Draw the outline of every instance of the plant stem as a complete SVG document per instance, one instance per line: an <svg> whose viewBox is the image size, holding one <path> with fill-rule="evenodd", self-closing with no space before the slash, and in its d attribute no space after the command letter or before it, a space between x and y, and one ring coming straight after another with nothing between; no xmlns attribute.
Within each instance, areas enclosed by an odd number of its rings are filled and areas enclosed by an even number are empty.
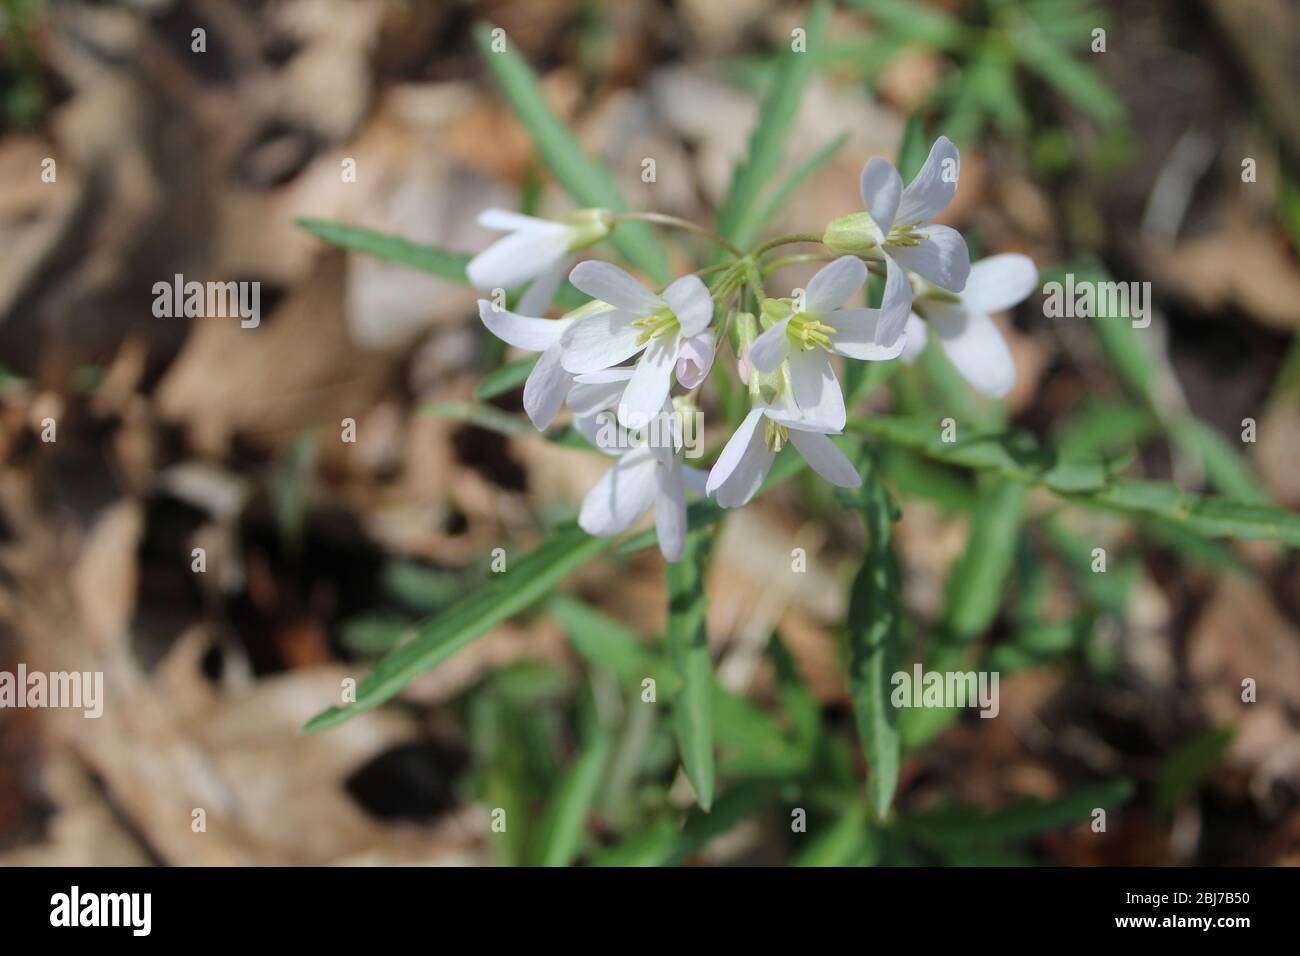
<svg viewBox="0 0 1300 956"><path fill-rule="evenodd" d="M725 238L697 224L684 219L666 214L650 212L618 212L610 215L611 222L628 221L642 221L693 232L704 237L725 248L737 258L745 256L743 250Z"/></svg>
<svg viewBox="0 0 1300 956"><path fill-rule="evenodd" d="M782 245L797 243L822 243L822 234L805 232L803 233L793 233L780 236L763 243L749 254L756 259L769 251Z"/></svg>

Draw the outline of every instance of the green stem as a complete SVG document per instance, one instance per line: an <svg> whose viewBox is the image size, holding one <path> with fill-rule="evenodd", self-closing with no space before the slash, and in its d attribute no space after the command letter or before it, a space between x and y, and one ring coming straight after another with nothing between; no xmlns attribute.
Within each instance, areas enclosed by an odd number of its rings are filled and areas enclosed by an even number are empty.
<svg viewBox="0 0 1300 956"><path fill-rule="evenodd" d="M611 214L610 221L616 223L622 221L642 221L693 232L725 248L737 258L742 258L745 252L725 238L697 224L684 219L666 214L650 212L619 212Z"/></svg>
<svg viewBox="0 0 1300 956"><path fill-rule="evenodd" d="M751 258L757 259L770 250L783 245L798 243L822 243L822 234L805 232L786 234L767 241L759 246L750 253Z"/></svg>

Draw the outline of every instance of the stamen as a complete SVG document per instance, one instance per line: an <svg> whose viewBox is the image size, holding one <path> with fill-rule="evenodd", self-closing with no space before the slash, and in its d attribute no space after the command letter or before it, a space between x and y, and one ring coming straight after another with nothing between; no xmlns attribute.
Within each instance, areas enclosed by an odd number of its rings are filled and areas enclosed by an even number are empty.
<svg viewBox="0 0 1300 956"><path fill-rule="evenodd" d="M774 454L780 452L788 440L789 431L786 427L770 419L765 419L765 427L764 438L767 449Z"/></svg>
<svg viewBox="0 0 1300 956"><path fill-rule="evenodd" d="M676 333L680 327L677 317L667 306L663 306L644 318L636 320L631 323L633 327L645 330L638 337L635 343L639 346L644 345L656 337Z"/></svg>
<svg viewBox="0 0 1300 956"><path fill-rule="evenodd" d="M836 333L837 329L822 322L815 316L804 313L796 313L791 319L787 327L787 335L791 343L804 351L817 347L827 350L831 349L832 343L829 336Z"/></svg>
<svg viewBox="0 0 1300 956"><path fill-rule="evenodd" d="M906 223L897 223L892 226L886 240L886 244L895 246L912 247L919 245L921 241L929 238L928 233L918 232L916 228L922 225L921 221Z"/></svg>

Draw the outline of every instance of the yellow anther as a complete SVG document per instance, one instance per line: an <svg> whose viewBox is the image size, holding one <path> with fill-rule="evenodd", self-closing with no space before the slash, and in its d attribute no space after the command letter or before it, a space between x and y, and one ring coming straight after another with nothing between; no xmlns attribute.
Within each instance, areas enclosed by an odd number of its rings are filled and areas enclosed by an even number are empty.
<svg viewBox="0 0 1300 956"><path fill-rule="evenodd" d="M833 346L829 336L836 333L837 329L822 322L814 316L797 312L791 319L787 329L787 335L792 345L806 351L816 347L828 350Z"/></svg>
<svg viewBox="0 0 1300 956"><path fill-rule="evenodd" d="M657 336L675 334L680 327L677 317L668 307L664 306L647 316L631 323L633 327L644 329L635 342L639 346L645 344Z"/></svg>
<svg viewBox="0 0 1300 956"><path fill-rule="evenodd" d="M765 425L764 438L767 449L774 454L780 452L788 439L789 432L786 427L770 419L765 419Z"/></svg>

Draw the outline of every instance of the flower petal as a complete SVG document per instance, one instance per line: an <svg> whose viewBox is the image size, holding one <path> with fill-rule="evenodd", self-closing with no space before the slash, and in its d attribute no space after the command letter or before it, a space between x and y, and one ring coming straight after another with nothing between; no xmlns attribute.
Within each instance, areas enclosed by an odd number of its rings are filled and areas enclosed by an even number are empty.
<svg viewBox="0 0 1300 956"><path fill-rule="evenodd" d="M579 525L590 534L601 536L616 535L626 530L642 516L650 505L656 493L656 464L646 449L638 448L630 451L611 467L584 499L578 519Z"/></svg>
<svg viewBox="0 0 1300 956"><path fill-rule="evenodd" d="M567 227L557 224L547 224L546 228L540 227L512 233L498 240L470 260L466 267L466 272L471 284L480 290L511 289L540 275L562 260L567 254L569 231Z"/></svg>
<svg viewBox="0 0 1300 956"><path fill-rule="evenodd" d="M707 492L714 495L722 507L737 507L749 501L761 486L775 456L767 449L763 432L764 408L756 407L750 411L729 440L710 472L706 485Z"/></svg>
<svg viewBox="0 0 1300 956"><path fill-rule="evenodd" d="M900 264L940 287L953 292L961 292L967 281L970 270L969 254L965 241L957 231L949 227L931 224L924 228L927 237L914 246L887 244L885 251Z"/></svg>
<svg viewBox="0 0 1300 956"><path fill-rule="evenodd" d="M818 347L807 351L792 348L789 358L790 376L793 396L803 419L815 425L818 430L841 431L846 423L846 411L842 391L833 370L828 353Z"/></svg>
<svg viewBox="0 0 1300 956"><path fill-rule="evenodd" d="M679 278L666 288L662 297L678 319L683 335L694 336L704 331L713 319L713 302L708 289L697 275L687 275Z"/></svg>
<svg viewBox="0 0 1300 956"><path fill-rule="evenodd" d="M963 304L971 311L987 314L1006 310L1027 298L1038 285L1038 273L1035 265L1029 257L1021 254L1002 254L986 258L972 265L968 281L962 293Z"/></svg>
<svg viewBox="0 0 1300 956"><path fill-rule="evenodd" d="M574 427L586 440L591 446L607 455L616 457L638 446L633 437L618 425L615 413L611 410L603 410L591 415L575 416Z"/></svg>
<svg viewBox="0 0 1300 956"><path fill-rule="evenodd" d="M880 157L874 157L864 167L860 180L860 189L864 207L883 234L887 234L895 221L903 189L901 178L892 164Z"/></svg>
<svg viewBox="0 0 1300 956"><path fill-rule="evenodd" d="M750 366L762 373L769 373L777 369L791 351L786 332L791 319L787 318L778 322L758 336L748 349L747 358Z"/></svg>
<svg viewBox="0 0 1300 956"><path fill-rule="evenodd" d="M694 336L682 338L676 361L676 376L681 385L689 390L699 386L708 375L715 356L715 343L713 333L707 331Z"/></svg>
<svg viewBox="0 0 1300 956"><path fill-rule="evenodd" d="M516 311L524 315L544 316L567 273L573 261L572 257L566 256L543 272L532 282L516 304Z"/></svg>
<svg viewBox="0 0 1300 956"><path fill-rule="evenodd" d="M987 315L944 303L935 303L926 306L927 318L943 349L958 371L977 392L993 397L1003 397L1014 384L1015 374L1014 362L1009 349L999 329Z"/></svg>
<svg viewBox="0 0 1300 956"><path fill-rule="evenodd" d="M489 229L510 232L531 230L541 228L563 227L560 223L527 215L510 210L494 207L485 209L477 217L478 224Z"/></svg>
<svg viewBox="0 0 1300 956"><path fill-rule="evenodd" d="M960 165L960 155L956 146L946 137L940 136L933 145L924 165L904 191L897 212L897 221L901 223L929 222L949 205L957 189Z"/></svg>
<svg viewBox="0 0 1300 956"><path fill-rule="evenodd" d="M655 415L662 411L670 391L673 371L678 351L678 336L660 336L652 341L639 361L625 389L618 408L618 417L621 424L628 428L637 429L644 427Z"/></svg>
<svg viewBox="0 0 1300 956"><path fill-rule="evenodd" d="M499 309L489 300L479 299L478 303L480 317L483 323L493 335L511 345L532 352L544 351L558 342L571 324L569 320L551 320L523 315L503 309Z"/></svg>
<svg viewBox="0 0 1300 956"><path fill-rule="evenodd" d="M804 295L804 312L813 315L824 315L842 306L859 291L868 275L867 267L857 256L845 255L836 259L820 269L809 282Z"/></svg>
<svg viewBox="0 0 1300 956"><path fill-rule="evenodd" d="M573 381L572 376L561 365L561 348L557 342L544 351L526 380L523 393L523 407L530 420L539 431L547 428L563 403Z"/></svg>
<svg viewBox="0 0 1300 956"><path fill-rule="evenodd" d="M619 368L579 376L567 396L566 403L575 416L580 417L592 416L601 411L614 408L634 370ZM615 376L608 373L620 373Z"/></svg>
<svg viewBox="0 0 1300 956"><path fill-rule="evenodd" d="M685 486L692 491L701 496L706 495L709 472L687 465L682 465L682 475Z"/></svg>
<svg viewBox="0 0 1300 956"><path fill-rule="evenodd" d="M903 333L912 307L912 287L904 269L899 266L892 258L886 257L886 281L881 304L881 318L877 328L877 344L892 346Z"/></svg>
<svg viewBox="0 0 1300 956"><path fill-rule="evenodd" d="M644 317L664 304L660 298L639 283L625 271L609 263L595 260L588 260L578 264L570 274L570 282L580 290L595 299L602 300L637 317Z"/></svg>
<svg viewBox="0 0 1300 956"><path fill-rule="evenodd" d="M905 331L906 343L900 357L905 363L910 364L920 355L926 344L928 336L927 325L915 312L908 315Z"/></svg>
<svg viewBox="0 0 1300 956"><path fill-rule="evenodd" d="M666 560L672 562L680 560L683 554L687 529L687 516L684 485L680 465L675 463L671 466L657 465L655 469L657 486L655 505L655 522L660 550Z"/></svg>
<svg viewBox="0 0 1300 956"><path fill-rule="evenodd" d="M637 317L619 309L576 320L561 337L563 353L562 362L566 370L576 374L588 373L618 365L639 352L644 346L637 342L641 330L632 325Z"/></svg>
<svg viewBox="0 0 1300 956"><path fill-rule="evenodd" d="M900 335L895 337L890 345L878 344L881 310L861 308L836 310L827 320L837 331L829 335L835 353L854 359L868 361L888 360L898 357L903 350L905 339Z"/></svg>
<svg viewBox="0 0 1300 956"><path fill-rule="evenodd" d="M837 486L850 488L860 486L862 482L860 476L848 458L823 434L790 429L789 434L790 440L808 464L824 479Z"/></svg>

